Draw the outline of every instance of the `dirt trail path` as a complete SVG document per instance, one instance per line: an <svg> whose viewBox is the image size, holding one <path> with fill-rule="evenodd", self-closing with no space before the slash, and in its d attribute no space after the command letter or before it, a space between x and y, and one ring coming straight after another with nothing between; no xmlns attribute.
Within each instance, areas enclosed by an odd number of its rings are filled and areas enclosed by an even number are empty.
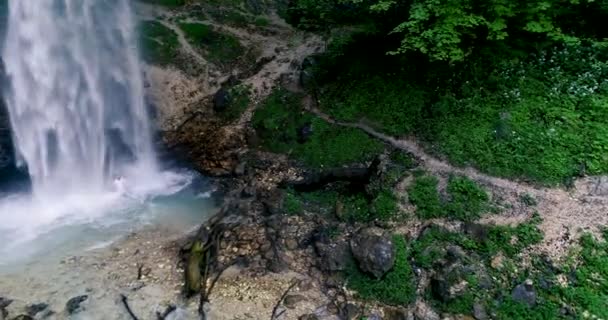
<svg viewBox="0 0 608 320"><path fill-rule="evenodd" d="M527 194L535 198L538 204L535 208L543 218L541 228L545 234L544 242L538 248L554 257L561 257L582 232L591 232L596 233L600 227L608 225L608 197L595 195L592 191L597 179L592 177L581 179L576 182L574 190L570 191L559 188L550 188L534 186L526 183L509 180L488 175L469 167L464 168L456 167L427 153L416 141L410 138L395 138L379 132L364 123L347 123L336 121L316 108L309 108L310 111L326 121L340 126L360 129L372 136L394 147L412 154L421 161L422 165L430 172L437 175L447 175L454 174L466 176L482 184L491 190L493 194L498 196L512 204L520 201L520 197ZM506 223L516 223L528 219L529 212L515 205L514 208L505 214L485 218L483 222Z"/></svg>

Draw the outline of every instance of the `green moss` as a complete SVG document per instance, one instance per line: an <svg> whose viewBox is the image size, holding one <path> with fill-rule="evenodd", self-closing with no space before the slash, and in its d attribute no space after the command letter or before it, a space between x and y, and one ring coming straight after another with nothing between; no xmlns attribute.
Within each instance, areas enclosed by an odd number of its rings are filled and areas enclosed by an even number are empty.
<svg viewBox="0 0 608 320"><path fill-rule="evenodd" d="M408 252L405 241L401 236L395 236L393 239L396 249L396 258L394 267L382 279L378 280L370 277L353 266L349 270L347 276L347 282L349 287L356 292L362 299L374 300L393 305L406 305L413 301L415 294L414 275L411 267L408 261Z"/></svg>
<svg viewBox="0 0 608 320"><path fill-rule="evenodd" d="M188 41L196 47L202 50L205 57L211 62L223 66L234 65L244 55L245 50L237 38L232 35L216 31L212 26L198 23L180 23L179 26L184 32Z"/></svg>
<svg viewBox="0 0 608 320"><path fill-rule="evenodd" d="M369 161L383 149L383 145L365 134L359 130L334 126L301 110L301 96L282 90L277 90L264 101L261 107L256 110L253 119L253 124L263 146L273 152L290 154L293 158L301 161L308 166L316 168L335 167L353 163ZM298 140L298 129L306 125L312 127L312 135L304 142Z"/></svg>
<svg viewBox="0 0 608 320"><path fill-rule="evenodd" d="M301 201L297 195L293 190L288 190L285 195L284 202L284 209L287 214L291 215L295 215L301 213L303 210L303 206Z"/></svg>
<svg viewBox="0 0 608 320"><path fill-rule="evenodd" d="M447 191L451 198L449 203L446 204L445 212L449 217L465 221L472 221L480 218L482 212L488 208L487 201L488 203L489 198L487 193L473 181L465 177L451 177L448 183Z"/></svg>
<svg viewBox="0 0 608 320"><path fill-rule="evenodd" d="M139 25L140 43L141 43L143 59L148 63L162 65L167 65L172 63L178 53L179 47L177 36L177 34L157 21L147 20L149 21L142 21Z"/></svg>
<svg viewBox="0 0 608 320"><path fill-rule="evenodd" d="M394 193L390 190L384 190L380 191L378 195L374 198L371 205L374 218L385 221L390 219L394 217L397 211L397 201Z"/></svg>
<svg viewBox="0 0 608 320"><path fill-rule="evenodd" d="M413 184L408 190L408 195L410 202L416 206L416 212L417 216L423 219L427 219L440 217L444 215L443 212L442 206L437 189L438 182L437 178L430 176L423 176L416 178Z"/></svg>
<svg viewBox="0 0 608 320"><path fill-rule="evenodd" d="M442 217L447 217L463 221L472 221L479 218L483 212L489 209L488 202L489 198L486 192L473 181L465 177L451 177L448 183L447 192L450 198L448 202L442 202L439 196L437 189L438 181L436 177L423 175L417 178L408 190L408 195L411 203L416 206L416 214L421 218L426 219Z"/></svg>
<svg viewBox="0 0 608 320"><path fill-rule="evenodd" d="M248 87L241 85L228 89L230 100L226 109L220 113L220 117L226 121L233 121L239 119L240 117L250 104L251 103L250 94L250 90Z"/></svg>

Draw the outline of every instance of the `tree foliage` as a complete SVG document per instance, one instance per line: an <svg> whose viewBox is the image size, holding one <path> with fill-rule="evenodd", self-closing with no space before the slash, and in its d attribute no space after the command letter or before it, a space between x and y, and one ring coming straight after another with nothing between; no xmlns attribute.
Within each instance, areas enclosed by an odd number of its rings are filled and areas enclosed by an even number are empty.
<svg viewBox="0 0 608 320"><path fill-rule="evenodd" d="M415 51L428 55L431 59L454 62L463 60L481 46L491 43L517 42L524 38L537 45L544 43L559 42L571 45L587 40L595 42L601 41L604 36L600 28L594 28L592 24L601 22L608 5L608 1L584 0L451 0L341 0L337 1L317 0L300 0L292 7L301 13L305 12L307 26L313 25L312 21L323 24L340 22L339 17L345 15L345 7L352 12L360 13L357 17L359 23L365 24L373 20L377 29L400 35L400 43L389 53L398 54ZM583 15L590 18L584 20Z"/></svg>

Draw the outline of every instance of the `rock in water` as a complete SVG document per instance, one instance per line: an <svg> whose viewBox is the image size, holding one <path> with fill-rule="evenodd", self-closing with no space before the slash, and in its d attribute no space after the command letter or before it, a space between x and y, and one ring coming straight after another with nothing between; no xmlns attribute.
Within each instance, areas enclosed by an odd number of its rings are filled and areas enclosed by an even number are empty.
<svg viewBox="0 0 608 320"><path fill-rule="evenodd" d="M531 280L527 280L522 284L520 284L515 287L512 292L512 300L523 303L532 306L536 305L537 295L533 286L533 282Z"/></svg>
<svg viewBox="0 0 608 320"><path fill-rule="evenodd" d="M360 269L374 276L379 279L390 270L393 268L395 261L395 247L391 239L384 233L382 229L376 228L368 228L363 230L351 239L351 248L353 255L359 264Z"/></svg>
<svg viewBox="0 0 608 320"><path fill-rule="evenodd" d="M85 310L84 309L81 304L88 299L88 295L82 295L73 298L69 300L66 304L66 310L68 314L72 314L77 313L83 310Z"/></svg>

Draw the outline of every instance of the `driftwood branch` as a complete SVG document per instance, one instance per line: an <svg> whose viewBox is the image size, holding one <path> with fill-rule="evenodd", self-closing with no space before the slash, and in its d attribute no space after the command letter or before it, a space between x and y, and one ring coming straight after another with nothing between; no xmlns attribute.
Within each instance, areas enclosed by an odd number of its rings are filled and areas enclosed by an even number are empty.
<svg viewBox="0 0 608 320"><path fill-rule="evenodd" d="M157 320L165 320L168 316L170 314L176 310L177 309L175 305L169 305L165 310L163 313L161 313L157 311Z"/></svg>
<svg viewBox="0 0 608 320"><path fill-rule="evenodd" d="M130 316L133 320L139 320L139 319L134 313L130 307L128 303L128 300L126 296L122 294L121 295L121 300L125 308Z"/></svg>
<svg viewBox="0 0 608 320"><path fill-rule="evenodd" d="M278 300L273 309L270 320L274 320L281 316L285 311L284 310L278 314L277 315L277 310L284 300L289 292L301 281L297 280L296 280L287 288L281 296L279 300Z"/></svg>

